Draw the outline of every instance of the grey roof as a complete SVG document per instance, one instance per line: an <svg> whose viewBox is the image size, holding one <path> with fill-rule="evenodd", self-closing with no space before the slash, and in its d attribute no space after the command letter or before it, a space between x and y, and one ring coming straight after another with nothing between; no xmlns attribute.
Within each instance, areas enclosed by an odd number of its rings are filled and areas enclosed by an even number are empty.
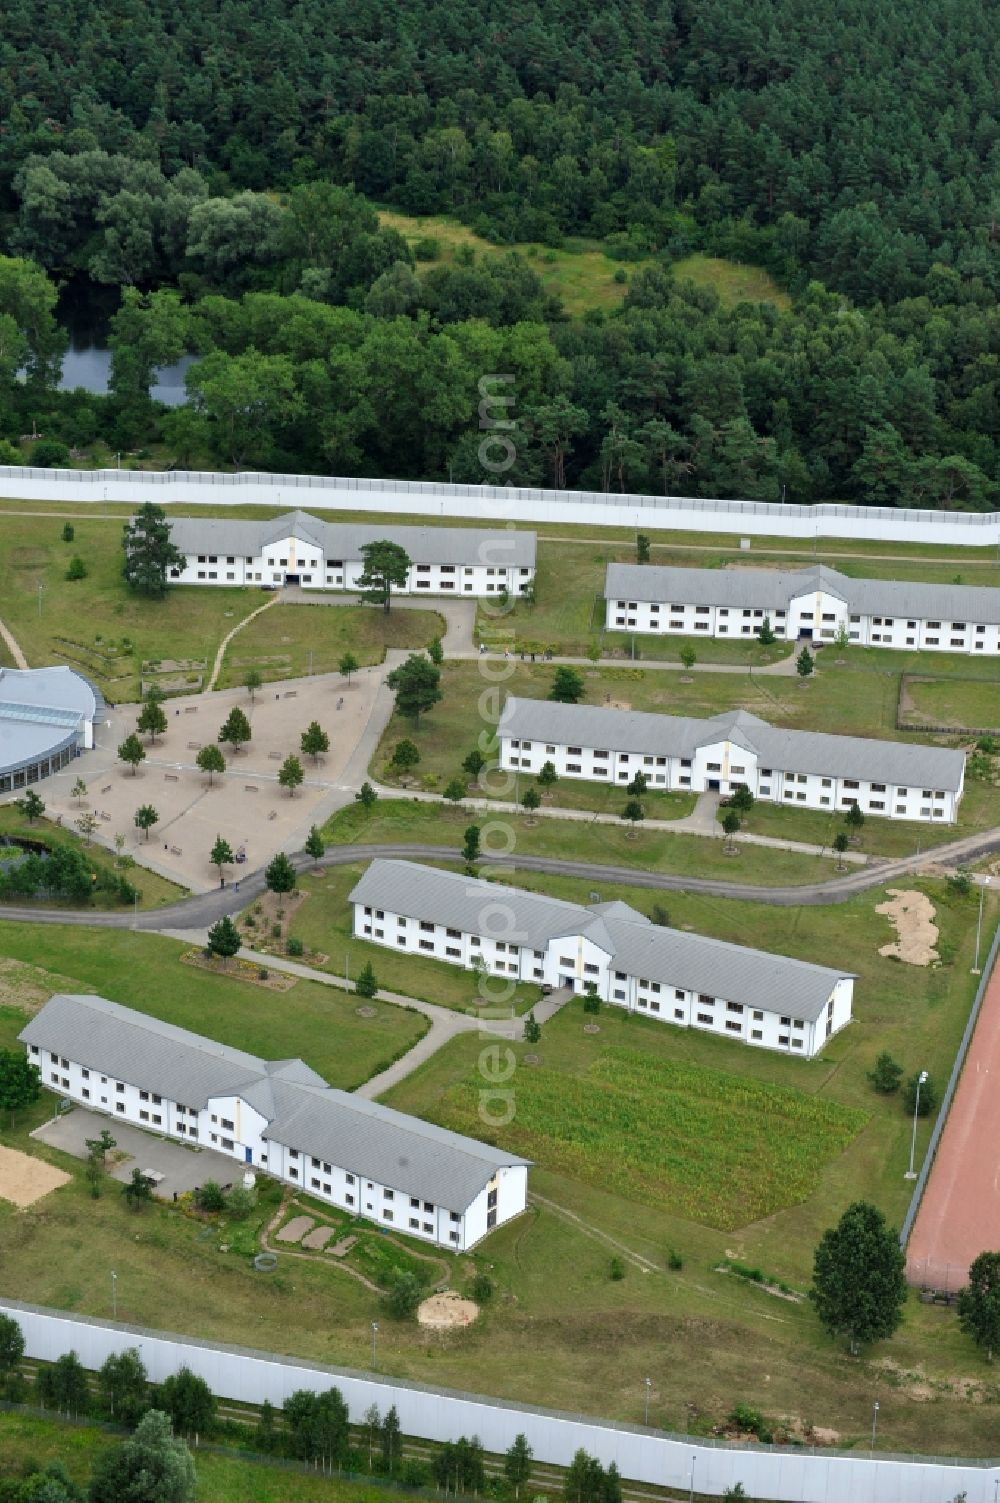
<svg viewBox="0 0 1000 1503"><path fill-rule="evenodd" d="M19 1033L19 1040L68 1057L90 1069L179 1103L204 1109L210 1098L237 1094L267 1119L269 1137L450 1210L463 1212L499 1167L526 1164L524 1159L328 1086L321 1076L299 1059L270 1062L94 995L55 994Z"/></svg>
<svg viewBox="0 0 1000 1503"><path fill-rule="evenodd" d="M818 1018L837 982L854 974L652 924L644 915L622 902L599 903L590 907L405 861L376 858L353 889L349 900L476 933L486 929L481 916L488 910L507 913L511 920L510 941L540 949L551 940L566 935L583 935L608 953L615 968L644 979L659 981L807 1021Z"/></svg>
<svg viewBox="0 0 1000 1503"><path fill-rule="evenodd" d="M652 602L787 610L793 598L821 589L843 600L850 613L865 615L881 614L896 619L938 619L944 622L1000 623L1000 588L851 577L822 564L800 571L745 568L703 569L613 564L607 566L605 592L607 598Z"/></svg>
<svg viewBox="0 0 1000 1503"><path fill-rule="evenodd" d="M584 705L574 705L509 696L498 725L499 736L558 745L578 745L592 749L686 758L702 747L727 739L756 754L761 767L831 776L881 781L898 786L917 786L956 793L962 786L965 758L963 751L922 744L854 737L774 727L743 709L704 719Z"/></svg>
<svg viewBox="0 0 1000 1503"><path fill-rule="evenodd" d="M79 739L83 726L102 718L106 708L102 696L83 676L66 666L24 670L0 668L0 770L13 769L47 756Z"/></svg>
<svg viewBox="0 0 1000 1503"><path fill-rule="evenodd" d="M481 564L494 567L535 567L536 533L502 526L492 529L453 527L400 526L392 522L380 523L328 522L303 511L291 511L269 521L196 516L171 518L171 540L188 556L208 553L245 557L259 555L268 545L293 535L320 548L328 560L360 561L363 544L387 538L402 545L414 564Z"/></svg>

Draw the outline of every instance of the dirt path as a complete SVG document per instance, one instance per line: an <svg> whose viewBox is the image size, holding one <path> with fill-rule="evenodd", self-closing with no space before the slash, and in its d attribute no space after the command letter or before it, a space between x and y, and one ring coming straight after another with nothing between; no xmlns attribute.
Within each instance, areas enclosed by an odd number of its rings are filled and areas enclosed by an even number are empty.
<svg viewBox="0 0 1000 1503"><path fill-rule="evenodd" d="M529 1202L542 1206L569 1221L582 1233L603 1244L610 1250L621 1255L644 1273L656 1271L657 1265L642 1255L634 1252L622 1243L585 1221L575 1213L532 1191L528 1196Z"/></svg>
<svg viewBox="0 0 1000 1503"><path fill-rule="evenodd" d="M270 1236L280 1223L290 1205L295 1203L290 1192L283 1197L281 1204L275 1214L262 1231L260 1236L261 1250L272 1253L280 1259L290 1257L322 1264L326 1267L338 1269L356 1280L374 1293L381 1295L387 1292L341 1260L319 1253L296 1251L285 1244L275 1248L270 1241Z"/></svg>
<svg viewBox="0 0 1000 1503"><path fill-rule="evenodd" d="M202 692L206 694L211 693L214 689L221 671L226 651L233 637L258 616L277 603L279 598L277 594L254 610L232 628L223 639L218 648L209 680Z"/></svg>
<svg viewBox="0 0 1000 1503"><path fill-rule="evenodd" d="M22 670L26 670L30 667L19 644L5 624L0 619L0 637L6 645L12 656L16 667Z"/></svg>

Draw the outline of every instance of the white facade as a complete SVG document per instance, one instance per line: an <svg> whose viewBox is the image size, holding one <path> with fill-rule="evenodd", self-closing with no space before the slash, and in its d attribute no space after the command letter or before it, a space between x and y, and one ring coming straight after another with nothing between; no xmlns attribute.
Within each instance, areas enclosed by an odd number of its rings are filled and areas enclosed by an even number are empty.
<svg viewBox="0 0 1000 1503"><path fill-rule="evenodd" d="M855 802L866 816L949 824L956 821L964 786L964 754L935 748L797 731L780 731L742 711L703 721L577 706L559 706L512 698L507 701L498 729L501 768L535 775L549 761L561 777L627 787L640 772L651 790L731 793L742 785L762 801L835 813L845 813Z"/></svg>
<svg viewBox="0 0 1000 1503"><path fill-rule="evenodd" d="M480 956L491 976L583 993L592 985L605 1003L667 1023L709 1031L743 1043L811 1058L851 1019L854 976L653 926L645 916L619 902L590 909L404 862L375 861L351 894L354 935L361 940L473 970ZM393 908L377 894L408 891L410 901ZM476 930L462 916L468 896L477 898ZM560 932L552 935L548 909L554 914ZM443 910L439 919L425 916L436 905ZM465 889L456 902L457 882Z"/></svg>
<svg viewBox="0 0 1000 1503"><path fill-rule="evenodd" d="M744 639L758 637L766 617L776 639L833 644L844 631L851 645L987 656L1000 653L1000 589L958 585L950 586L850 578L824 566L795 573L738 568L722 570L675 569L609 564L606 581L606 630L642 634Z"/></svg>
<svg viewBox="0 0 1000 1503"><path fill-rule="evenodd" d="M499 528L491 532L459 528L429 528L328 523L298 511L269 523L181 517L171 522L171 538L185 558L185 566L168 571L171 580L179 584L278 588L295 584L307 590L357 592L364 569L361 545L386 538L403 546L412 560L405 584L393 587L394 593L482 597L523 594L535 577L535 534Z"/></svg>
<svg viewBox="0 0 1000 1503"><path fill-rule="evenodd" d="M457 1252L470 1249L496 1227L525 1210L527 1190L527 1164L515 1156L502 1163L500 1152L432 1127L430 1131L475 1151L491 1153L498 1162L483 1167L481 1188L461 1206L436 1202L411 1192L414 1186L374 1179L359 1162L340 1163L317 1155L269 1128L269 1118L238 1092L214 1095L191 1106L113 1076L34 1039L46 1033L45 1008L21 1033L29 1061L40 1069L43 1086L90 1109L120 1121L231 1157L237 1165L270 1175L340 1209L383 1227ZM367 1102L360 1104L366 1113L384 1114L388 1110ZM427 1131L426 1125L393 1112L393 1119L412 1122L414 1129Z"/></svg>

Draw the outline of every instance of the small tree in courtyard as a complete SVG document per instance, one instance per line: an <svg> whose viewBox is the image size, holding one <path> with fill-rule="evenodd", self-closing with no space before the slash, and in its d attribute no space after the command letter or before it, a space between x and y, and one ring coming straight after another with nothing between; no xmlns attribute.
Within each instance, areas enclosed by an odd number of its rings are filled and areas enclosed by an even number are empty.
<svg viewBox="0 0 1000 1503"><path fill-rule="evenodd" d="M467 788L463 779L459 777L451 778L443 791L443 797L454 804L456 804L466 797Z"/></svg>
<svg viewBox="0 0 1000 1503"><path fill-rule="evenodd" d="M144 804L135 811L134 820L136 827L144 833L144 837L148 841L150 829L157 823L159 818L158 811L150 804Z"/></svg>
<svg viewBox="0 0 1000 1503"><path fill-rule="evenodd" d="M833 848L836 852L838 856L837 869L842 871L846 869L846 863L843 859L844 854L848 849L850 841L846 831L838 831L833 840Z"/></svg>
<svg viewBox="0 0 1000 1503"><path fill-rule="evenodd" d="M550 701L572 704L578 703L584 697L585 689L583 677L576 669L562 666L557 668L548 697Z"/></svg>
<svg viewBox="0 0 1000 1503"><path fill-rule="evenodd" d="M238 754L241 746L249 742L252 734L249 720L243 710L238 706L234 706L219 731L217 739L219 743L228 744L234 755Z"/></svg>
<svg viewBox="0 0 1000 1503"><path fill-rule="evenodd" d="M390 762L390 768L399 775L409 774L420 762L420 751L412 740L405 738L394 747Z"/></svg>
<svg viewBox="0 0 1000 1503"><path fill-rule="evenodd" d="M370 962L366 962L362 968L355 983L356 993L363 998L372 999L377 995L378 983L374 970Z"/></svg>
<svg viewBox="0 0 1000 1503"><path fill-rule="evenodd" d="M360 803L367 816L378 800L378 794L371 784L367 780L362 783L361 787L355 795L355 800Z"/></svg>
<svg viewBox="0 0 1000 1503"><path fill-rule="evenodd" d="M243 678L243 685L248 692L252 703L254 703L256 691L262 687L263 680L260 671L255 667L251 666L246 669Z"/></svg>
<svg viewBox="0 0 1000 1503"><path fill-rule="evenodd" d="M430 710L442 697L440 686L441 671L423 654L410 654L406 660L386 675L385 684L395 692L395 707L399 714L413 721L415 726L419 725L420 715Z"/></svg>
<svg viewBox="0 0 1000 1503"><path fill-rule="evenodd" d="M30 824L44 813L46 807L43 800L34 789L29 789L24 795L16 801L19 808Z"/></svg>
<svg viewBox="0 0 1000 1503"><path fill-rule="evenodd" d="M775 644L776 638L772 625L771 619L769 615L765 615L758 632L758 639L762 645L768 646Z"/></svg>
<svg viewBox="0 0 1000 1503"><path fill-rule="evenodd" d="M294 797L295 790L304 780L304 771L298 757L291 753L283 762L278 773L278 779L279 785L287 790L290 797Z"/></svg>
<svg viewBox="0 0 1000 1503"><path fill-rule="evenodd" d="M539 786L544 790L548 790L555 785L558 780L558 775L553 761L545 761L536 776L536 780Z"/></svg>
<svg viewBox="0 0 1000 1503"><path fill-rule="evenodd" d="M339 673L350 682L352 674L358 671L360 665L358 660L354 654L350 652L345 652L341 657L338 664Z"/></svg>
<svg viewBox="0 0 1000 1503"><path fill-rule="evenodd" d="M635 838L637 831L637 826L645 817L643 807L639 800L634 798L627 801L621 813L621 819L629 824L629 838Z"/></svg>
<svg viewBox="0 0 1000 1503"><path fill-rule="evenodd" d="M645 774L641 770L637 770L631 781L627 786L626 791L631 797L640 798L647 792L648 786L648 780Z"/></svg>
<svg viewBox="0 0 1000 1503"><path fill-rule="evenodd" d="M223 836L217 835L209 857L211 863L217 867L221 883L224 876L224 867L234 865L234 856L231 845Z"/></svg>
<svg viewBox="0 0 1000 1503"><path fill-rule="evenodd" d="M852 802L845 815L845 822L851 833L851 836L856 842L865 823L865 817L857 802Z"/></svg>
<svg viewBox="0 0 1000 1503"><path fill-rule="evenodd" d="M153 1193L153 1183L138 1167L132 1171L131 1179L123 1187L123 1195L130 1210L137 1212L151 1201Z"/></svg>
<svg viewBox="0 0 1000 1503"><path fill-rule="evenodd" d="M278 852L265 869L265 883L267 888L279 895L291 892L295 889L297 877L294 866L287 855L283 852Z"/></svg>
<svg viewBox="0 0 1000 1503"><path fill-rule="evenodd" d="M895 1094L899 1089L904 1073L903 1068L888 1051L882 1051L876 1058L872 1070L867 1073L867 1077L876 1091L882 1094Z"/></svg>
<svg viewBox="0 0 1000 1503"><path fill-rule="evenodd" d="M78 777L73 784L71 791L71 796L79 806L87 795L87 785L81 777Z"/></svg>
<svg viewBox="0 0 1000 1503"><path fill-rule="evenodd" d="M815 662L813 655L809 650L807 646L803 646L796 659L796 671L803 682L811 676L814 670Z"/></svg>
<svg viewBox="0 0 1000 1503"><path fill-rule="evenodd" d="M473 865L481 856L480 827L473 824L466 828L464 833L463 858L467 865Z"/></svg>
<svg viewBox="0 0 1000 1503"><path fill-rule="evenodd" d="M363 562L363 570L358 581L364 600L369 603L381 605L387 615L390 610L392 590L405 587L412 561L402 546L388 539L382 539L363 545L360 550Z"/></svg>
<svg viewBox="0 0 1000 1503"><path fill-rule="evenodd" d="M679 658L684 670L686 680L697 660L697 655L692 645L688 643L684 643L679 652Z"/></svg>
<svg viewBox="0 0 1000 1503"><path fill-rule="evenodd" d="M84 837L86 846L90 845L92 838L98 827L98 821L96 816L91 810L85 810L75 821L76 826Z"/></svg>
<svg viewBox="0 0 1000 1503"><path fill-rule="evenodd" d="M209 787L213 786L214 774L224 772L226 764L223 754L218 745L214 743L208 743L199 749L196 755L196 764L200 771L208 773Z"/></svg>
<svg viewBox="0 0 1000 1503"><path fill-rule="evenodd" d="M158 694L151 689L146 697L137 719L137 731L141 734L149 734L151 744L155 744L156 736L164 734L167 728L167 717Z"/></svg>
<svg viewBox="0 0 1000 1503"><path fill-rule="evenodd" d="M300 744L302 754L313 758L314 762L318 765L320 757L328 752L330 744L329 736L321 727L317 721L312 721L301 735Z"/></svg>
<svg viewBox="0 0 1000 1503"><path fill-rule="evenodd" d="M132 769L133 776L137 774L138 766L146 758L146 753L138 736L134 733L130 733L119 746L117 754L119 759Z"/></svg>
<svg viewBox="0 0 1000 1503"><path fill-rule="evenodd" d="M482 751L477 746L467 755L462 764L462 769L474 779L478 779L479 775L486 764L486 759Z"/></svg>
<svg viewBox="0 0 1000 1503"><path fill-rule="evenodd" d="M636 560L639 565L646 564L650 561L651 552L649 536L641 533L637 533L636 538Z"/></svg>
<svg viewBox="0 0 1000 1503"><path fill-rule="evenodd" d="M304 850L314 861L318 862L324 854L326 849L325 842L317 826L312 824L304 845Z"/></svg>
<svg viewBox="0 0 1000 1503"><path fill-rule="evenodd" d="M724 845L728 851L732 852L736 850L735 837L742 825L739 817L733 809L727 809L722 820L722 826L725 837Z"/></svg>
<svg viewBox="0 0 1000 1503"><path fill-rule="evenodd" d="M528 823L535 823L533 817L536 810L540 807L541 801L541 797L536 788L529 786L522 797L521 802L529 817Z"/></svg>

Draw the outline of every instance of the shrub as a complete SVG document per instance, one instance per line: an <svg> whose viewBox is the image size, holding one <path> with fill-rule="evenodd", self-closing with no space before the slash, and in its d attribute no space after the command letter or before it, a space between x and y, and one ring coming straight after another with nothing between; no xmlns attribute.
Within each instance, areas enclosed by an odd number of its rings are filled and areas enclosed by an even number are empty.
<svg viewBox="0 0 1000 1503"><path fill-rule="evenodd" d="M480 1303L484 1303L492 1297L494 1290L493 1282L486 1273L479 1271L472 1280L471 1291L473 1298Z"/></svg>
<svg viewBox="0 0 1000 1503"><path fill-rule="evenodd" d="M195 1202L199 1210L211 1213L215 1213L223 1211L226 1205L225 1195L221 1187L217 1182L210 1180L195 1190Z"/></svg>
<svg viewBox="0 0 1000 1503"><path fill-rule="evenodd" d="M265 981L269 979L269 970L263 966L259 966L257 970L257 979L261 981Z"/></svg>
<svg viewBox="0 0 1000 1503"><path fill-rule="evenodd" d="M404 1487L415 1488L422 1488L428 1486L430 1481L430 1471L426 1464L414 1458L405 1459L399 1474L399 1481Z"/></svg>
<svg viewBox="0 0 1000 1503"><path fill-rule="evenodd" d="M754 1434L763 1443L772 1443L773 1435L760 1411L748 1405L738 1402L728 1417L729 1423L742 1432Z"/></svg>
<svg viewBox="0 0 1000 1503"><path fill-rule="evenodd" d="M299 937L290 936L287 941L286 946L287 955L294 957L301 956L304 954L304 943Z"/></svg>
<svg viewBox="0 0 1000 1503"><path fill-rule="evenodd" d="M399 1319L407 1319L414 1316L422 1297L420 1284L414 1274L407 1272L401 1272L395 1277L387 1297L387 1305L392 1315Z"/></svg>
<svg viewBox="0 0 1000 1503"><path fill-rule="evenodd" d="M611 1257L609 1268L609 1276L612 1281L620 1281L624 1279L626 1271L624 1261L618 1257Z"/></svg>
<svg viewBox="0 0 1000 1503"><path fill-rule="evenodd" d="M419 261L432 261L438 259L440 252L440 242L435 236L423 236L414 243L413 252L415 259Z"/></svg>
<svg viewBox="0 0 1000 1503"><path fill-rule="evenodd" d="M240 1185L236 1185L224 1195L224 1205L227 1213L237 1219L242 1219L249 1215L255 1208L258 1202L257 1190Z"/></svg>
<svg viewBox="0 0 1000 1503"><path fill-rule="evenodd" d="M673 1271L680 1271L683 1267L683 1257L677 1250L671 1247L667 1253L667 1268Z"/></svg>
<svg viewBox="0 0 1000 1503"><path fill-rule="evenodd" d="M276 922L271 925L271 936L276 939L280 939L282 935L282 925Z"/></svg>
<svg viewBox="0 0 1000 1503"><path fill-rule="evenodd" d="M867 1077L877 1091L884 1094L892 1094L898 1090L903 1076L903 1068L891 1055L888 1051L883 1051L877 1057L872 1070L868 1072Z"/></svg>

